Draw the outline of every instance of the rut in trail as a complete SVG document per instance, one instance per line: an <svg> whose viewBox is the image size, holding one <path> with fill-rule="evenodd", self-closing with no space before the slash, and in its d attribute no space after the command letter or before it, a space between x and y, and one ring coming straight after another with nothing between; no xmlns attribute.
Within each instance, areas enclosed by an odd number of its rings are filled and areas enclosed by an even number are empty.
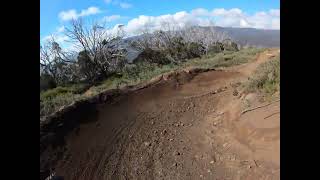
<svg viewBox="0 0 320 180"><path fill-rule="evenodd" d="M258 110L250 112L240 116L242 100L241 95L233 93L237 84L246 80L259 65L278 53L278 50L269 50L260 54L255 61L242 65L222 70L215 70L204 72L181 71L159 81L151 86L117 96L112 102L94 106L93 114L87 117L72 116L75 120L71 124L84 118L88 121L82 121L74 128L63 127L55 132L55 136L62 134L56 146L44 148L40 159L43 163L52 167L57 175L61 175L66 179L82 180L80 179L100 179L171 179L279 179L280 165L279 157L280 129L279 106L279 102ZM252 97L253 103L259 104ZM271 113L276 113L267 118Z"/></svg>

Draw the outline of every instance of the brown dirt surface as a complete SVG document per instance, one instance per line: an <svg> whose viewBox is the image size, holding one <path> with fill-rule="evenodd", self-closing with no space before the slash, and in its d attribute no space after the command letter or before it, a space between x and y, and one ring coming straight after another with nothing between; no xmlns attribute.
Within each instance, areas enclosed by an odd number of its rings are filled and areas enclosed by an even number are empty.
<svg viewBox="0 0 320 180"><path fill-rule="evenodd" d="M135 179L217 179L247 179L280 179L280 102L276 102L264 107L241 114L244 109L249 108L246 103L250 102L250 108L266 104L259 102L256 94L244 94L236 92L239 85L247 80L259 64L269 60L273 56L279 53L278 49L271 49L259 54L255 61L245 64L220 70L215 70L198 73L191 73L186 70L175 74L171 77L163 76L162 80L149 87L144 88L116 97L112 103L104 103L95 106L95 115L87 117L92 120L79 123L78 125L62 135L63 142L56 146L46 143L41 151L40 160L42 164L50 162L52 171L68 180ZM52 160L52 154L58 158ZM59 134L60 130L54 133Z"/></svg>

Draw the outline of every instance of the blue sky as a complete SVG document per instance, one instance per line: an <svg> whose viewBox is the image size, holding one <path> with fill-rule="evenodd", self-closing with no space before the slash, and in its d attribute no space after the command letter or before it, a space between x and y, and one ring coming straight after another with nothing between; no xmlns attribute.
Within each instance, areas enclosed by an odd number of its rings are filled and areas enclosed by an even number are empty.
<svg viewBox="0 0 320 180"><path fill-rule="evenodd" d="M280 4L279 0L190 0L40 0L40 35L42 39L51 34L56 34L62 40L67 39L63 35L64 27L68 26L70 18L78 18L98 20L105 20L107 26L111 28L117 24L124 24L127 28L128 32L135 33L139 31L140 26L148 22L155 29L158 25L160 20L164 18L170 20L174 19L182 25L186 23L197 25L209 25L212 20L215 25L237 27L250 27L266 29L280 29L280 17L279 12Z"/></svg>

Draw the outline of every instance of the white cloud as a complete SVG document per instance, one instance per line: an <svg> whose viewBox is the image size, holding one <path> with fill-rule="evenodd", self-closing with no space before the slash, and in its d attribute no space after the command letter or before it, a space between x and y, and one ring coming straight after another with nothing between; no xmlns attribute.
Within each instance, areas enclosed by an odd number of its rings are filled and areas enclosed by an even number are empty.
<svg viewBox="0 0 320 180"><path fill-rule="evenodd" d="M149 16L141 15L136 18L130 20L125 27L128 34L137 34L146 28L150 30L158 30L164 28L164 22L171 22L172 25L176 27L183 27L193 25L203 26L207 26L214 25L225 27L246 27L250 28L271 29L280 29L280 9L272 9L267 12L258 12L252 15L249 15L240 9L236 8L229 9L229 10L221 8L217 9L209 10L202 8L198 8L188 12L184 11L178 12L174 14L168 14L157 16Z"/></svg>
<svg viewBox="0 0 320 180"><path fill-rule="evenodd" d="M237 8L235 8L228 10L221 8L223 9L216 9L212 10L212 14L211 14L216 20L216 24L220 26L227 27L247 27L263 29L280 29L280 10L278 9L272 9L267 12L261 11L256 13L252 15L249 15L245 13L241 10Z"/></svg>
<svg viewBox="0 0 320 180"><path fill-rule="evenodd" d="M60 26L62 27L58 27L57 30L58 33L64 32L65 28L64 26Z"/></svg>
<svg viewBox="0 0 320 180"><path fill-rule="evenodd" d="M280 19L278 18L274 18L276 19L272 19L271 25L272 27L272 29L280 29Z"/></svg>
<svg viewBox="0 0 320 180"><path fill-rule="evenodd" d="M46 36L41 40L44 42L45 42L51 39L53 35L55 41L60 44L62 44L70 39L68 38L70 37L65 36L67 35L61 34L56 33L51 35Z"/></svg>
<svg viewBox="0 0 320 180"><path fill-rule="evenodd" d="M57 27L55 32L53 32L53 33L42 38L40 42L41 42L45 43L46 41L51 40L52 37L54 37L54 40L62 46L65 46L68 40L69 42L70 38L63 33L65 30L65 26L59 26L61 27Z"/></svg>
<svg viewBox="0 0 320 180"><path fill-rule="evenodd" d="M59 17L62 21L66 21L79 18L80 17L92 15L97 14L101 12L99 8L95 7L90 7L87 9L81 10L81 11L79 14L75 9L67 10L69 11L64 11L60 12L58 16L59 16Z"/></svg>
<svg viewBox="0 0 320 180"><path fill-rule="evenodd" d="M47 35L49 36L46 36L41 39L43 43L44 42L47 41L51 39L51 35Z"/></svg>
<svg viewBox="0 0 320 180"><path fill-rule="evenodd" d="M70 20L73 19L77 19L78 17L77 12L76 14L76 10L72 9L73 10L63 11L59 13L59 18L64 21Z"/></svg>
<svg viewBox="0 0 320 180"><path fill-rule="evenodd" d="M57 42L60 46L61 47L66 51L70 51L69 52L73 51L77 51L77 45L78 47L77 43L72 43L70 42L70 38L67 36L61 33L56 32L51 35L46 36L40 40L41 44L44 43L49 42L47 41L51 40L52 36L54 37L55 42Z"/></svg>
<svg viewBox="0 0 320 180"><path fill-rule="evenodd" d="M133 5L129 3L125 2L121 2L121 0L105 0L103 1L107 4L118 5L122 8L125 9L131 8Z"/></svg>
<svg viewBox="0 0 320 180"><path fill-rule="evenodd" d="M56 42L58 42L60 44L64 43L64 42L69 40L69 37L65 36L67 35L62 35L60 34L55 37Z"/></svg>
<svg viewBox="0 0 320 180"><path fill-rule="evenodd" d="M199 18L191 14L184 11L182 11L174 14L170 14L158 16L149 16L141 15L137 18L135 18L129 21L127 25L126 24L125 29L129 34L131 33L135 34L140 32L146 28L150 30L158 30L164 28L166 28L166 22L170 22L176 28L181 28L185 26L196 25L204 26L213 25L212 21L210 21L210 19Z"/></svg>
<svg viewBox="0 0 320 180"><path fill-rule="evenodd" d="M212 10L212 11L211 15L214 16L228 16L226 17L235 16L242 16L242 14L243 14L241 9L235 8L229 9L231 10L226 10L223 8L220 8L216 9Z"/></svg>
<svg viewBox="0 0 320 180"><path fill-rule="evenodd" d="M280 10L278 9L272 9L268 12L273 16L280 17Z"/></svg>
<svg viewBox="0 0 320 180"><path fill-rule="evenodd" d="M88 9L82 10L80 14L78 15L81 16L87 16L96 14L102 12L98 9L100 8L94 7L89 7Z"/></svg>
<svg viewBox="0 0 320 180"><path fill-rule="evenodd" d="M197 16L206 16L210 15L209 11L206 9L202 8L198 8L191 11L191 13L192 15Z"/></svg>
<svg viewBox="0 0 320 180"><path fill-rule="evenodd" d="M131 6L133 5L125 2L121 2L120 4L119 2L120 7L126 9L133 7Z"/></svg>
<svg viewBox="0 0 320 180"><path fill-rule="evenodd" d="M121 16L119 15L113 15L109 16L105 16L103 19L103 21L108 22L116 21L117 20L121 18Z"/></svg>
<svg viewBox="0 0 320 180"><path fill-rule="evenodd" d="M118 28L123 26L123 24L116 24L113 28L107 29L106 32L108 35L116 36L120 31L120 28Z"/></svg>

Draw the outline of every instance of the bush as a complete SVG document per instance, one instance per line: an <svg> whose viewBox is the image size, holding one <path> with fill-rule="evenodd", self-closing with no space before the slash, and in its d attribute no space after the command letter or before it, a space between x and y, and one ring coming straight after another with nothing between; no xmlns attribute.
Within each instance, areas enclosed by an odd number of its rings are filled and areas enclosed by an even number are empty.
<svg viewBox="0 0 320 180"><path fill-rule="evenodd" d="M69 93L74 94L79 94L84 93L88 88L89 90L90 86L89 84L73 84L71 85L70 85L62 87L61 86L57 87L56 88L41 92L40 94L40 98L43 99L51 99L56 97L57 96Z"/></svg>
<svg viewBox="0 0 320 180"><path fill-rule="evenodd" d="M56 87L56 88L45 91L41 93L40 94L40 98L43 99L51 99L59 95L68 93L72 93L72 90L70 88L64 87Z"/></svg>
<svg viewBox="0 0 320 180"><path fill-rule="evenodd" d="M145 62L161 64L166 64L170 63L170 61L166 56L165 52L163 52L159 50L154 50L150 48L147 48L143 50L133 62L134 63L138 63Z"/></svg>
<svg viewBox="0 0 320 180"><path fill-rule="evenodd" d="M97 78L99 75L99 70L97 65L92 62L88 54L90 54L86 51L82 51L78 53L77 62L79 66L79 71L82 76L89 82L95 82Z"/></svg>
<svg viewBox="0 0 320 180"><path fill-rule="evenodd" d="M45 75L41 75L40 78L40 91L42 91L54 88L56 87L56 83L53 77L49 75L43 74Z"/></svg>
<svg viewBox="0 0 320 180"><path fill-rule="evenodd" d="M204 54L204 48L201 44L193 42L185 42L182 37L176 37L175 39L174 37L169 47L165 51L166 54L170 55L170 57L172 57L174 62L183 62L189 59L195 58L199 57Z"/></svg>
<svg viewBox="0 0 320 180"><path fill-rule="evenodd" d="M224 49L224 48L222 43L218 42L217 43L210 45L207 52L209 54L214 54L219 53L225 50Z"/></svg>
<svg viewBox="0 0 320 180"><path fill-rule="evenodd" d="M209 68L222 67L226 67L246 63L250 61L255 58L255 55L265 50L266 49L259 49L253 48L251 49L244 49L240 51L235 52L233 51L225 51L218 53L214 54L210 54L207 56L200 58L196 58L189 61L185 64L182 66L193 66L201 68Z"/></svg>
<svg viewBox="0 0 320 180"><path fill-rule="evenodd" d="M205 49L201 44L193 42L192 41L189 45L188 43L187 50L188 55L187 59L198 58L205 54Z"/></svg>
<svg viewBox="0 0 320 180"><path fill-rule="evenodd" d="M60 93L60 94L55 96L51 96L49 99L43 98L41 99L40 97L40 117L51 114L52 113L58 110L63 106L70 104L75 101L82 98L81 97L80 95L74 95L73 93L67 92L63 92L65 93Z"/></svg>
<svg viewBox="0 0 320 180"><path fill-rule="evenodd" d="M70 92L72 92L74 94L81 94L83 93L91 87L91 85L90 84L80 83L82 84L78 83L80 84L72 84L65 87L68 88Z"/></svg>
<svg viewBox="0 0 320 180"><path fill-rule="evenodd" d="M273 95L276 92L280 90L280 57L278 56L265 63L260 65L257 69L255 74L249 81L247 85L246 90L248 92L260 91L269 95Z"/></svg>
<svg viewBox="0 0 320 180"><path fill-rule="evenodd" d="M200 57L204 54L204 48L201 44L193 42L186 42L180 37L173 37L168 43L164 49L163 48L158 48L154 49L150 48L145 48L138 56L133 62L134 64L144 62L155 63L160 65L164 65L172 63L176 64L180 62L184 62L189 59Z"/></svg>
<svg viewBox="0 0 320 180"><path fill-rule="evenodd" d="M224 43L223 46L224 50L231 51L239 51L238 45L236 43L232 42L226 42L228 43Z"/></svg>

